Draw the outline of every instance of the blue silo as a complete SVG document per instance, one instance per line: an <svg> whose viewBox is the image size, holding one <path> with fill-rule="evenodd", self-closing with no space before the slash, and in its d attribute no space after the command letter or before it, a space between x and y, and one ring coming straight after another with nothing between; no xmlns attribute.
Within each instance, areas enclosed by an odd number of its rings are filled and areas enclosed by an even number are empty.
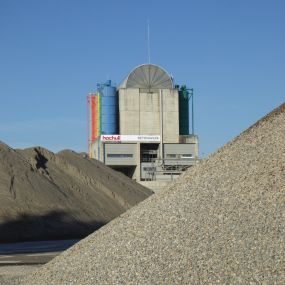
<svg viewBox="0 0 285 285"><path fill-rule="evenodd" d="M101 100L101 134L118 134L118 99L117 94L116 87L112 86L111 80L108 80L106 83L97 85L99 93L100 93Z"/></svg>

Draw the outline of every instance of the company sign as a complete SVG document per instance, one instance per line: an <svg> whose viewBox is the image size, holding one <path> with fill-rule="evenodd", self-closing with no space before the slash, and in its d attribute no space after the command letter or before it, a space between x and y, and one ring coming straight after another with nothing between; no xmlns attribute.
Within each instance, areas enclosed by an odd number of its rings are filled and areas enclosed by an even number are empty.
<svg viewBox="0 0 285 285"><path fill-rule="evenodd" d="M101 141L104 142L160 142L160 135L101 135Z"/></svg>

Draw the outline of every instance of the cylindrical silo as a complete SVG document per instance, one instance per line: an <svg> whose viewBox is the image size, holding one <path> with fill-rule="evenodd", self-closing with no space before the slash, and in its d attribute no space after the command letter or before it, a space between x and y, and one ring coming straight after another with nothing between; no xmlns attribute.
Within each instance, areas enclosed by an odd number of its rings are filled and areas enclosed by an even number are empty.
<svg viewBox="0 0 285 285"><path fill-rule="evenodd" d="M186 87L187 86L181 86L180 90L179 91L179 134L182 135L189 135L189 93Z"/></svg>
<svg viewBox="0 0 285 285"><path fill-rule="evenodd" d="M118 100L117 96L116 87L112 86L111 81L112 80L108 80L106 83L98 85L98 91L99 95L101 120L100 124L101 134L117 134L118 132Z"/></svg>
<svg viewBox="0 0 285 285"><path fill-rule="evenodd" d="M98 135L98 96L95 94L91 94L88 96L89 112L89 139L90 141L94 141L97 139Z"/></svg>

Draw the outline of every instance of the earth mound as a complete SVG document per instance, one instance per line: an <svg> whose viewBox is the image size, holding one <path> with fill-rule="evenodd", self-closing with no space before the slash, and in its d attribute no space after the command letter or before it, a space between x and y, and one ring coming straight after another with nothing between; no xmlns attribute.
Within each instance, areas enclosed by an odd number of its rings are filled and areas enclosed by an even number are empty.
<svg viewBox="0 0 285 285"><path fill-rule="evenodd" d="M89 158L84 154L79 154L69 150L62 151L56 154L40 147L31 148L23 150L15 150L0 141L0 242L58 239L79 238L87 235L121 214L125 211L151 195L152 191L138 184L127 177L111 169L98 161Z"/></svg>

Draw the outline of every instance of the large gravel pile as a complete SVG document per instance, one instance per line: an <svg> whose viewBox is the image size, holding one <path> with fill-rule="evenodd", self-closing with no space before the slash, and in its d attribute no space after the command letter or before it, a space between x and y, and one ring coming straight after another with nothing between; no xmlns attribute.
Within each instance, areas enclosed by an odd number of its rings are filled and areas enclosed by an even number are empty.
<svg viewBox="0 0 285 285"><path fill-rule="evenodd" d="M40 147L21 150L15 150L0 142L0 242L8 242L15 241L78 238L87 235L108 222L139 202L148 197L152 192L123 175L109 168L100 162L86 158L86 155L66 150L56 154Z"/></svg>
<svg viewBox="0 0 285 285"><path fill-rule="evenodd" d="M127 212L50 262L35 273L21 279L20 284L47 284L52 285L77 284L285 284L285 103L254 125L209 158L190 170L176 183L165 191L151 197Z"/></svg>

